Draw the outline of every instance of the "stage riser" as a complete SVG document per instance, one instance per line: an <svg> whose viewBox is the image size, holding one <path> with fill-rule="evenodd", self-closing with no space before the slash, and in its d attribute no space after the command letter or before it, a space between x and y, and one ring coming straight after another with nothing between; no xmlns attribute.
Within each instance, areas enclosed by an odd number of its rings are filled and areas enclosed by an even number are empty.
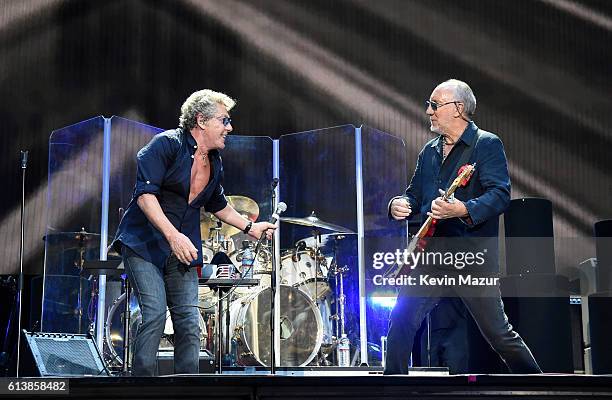
<svg viewBox="0 0 612 400"><path fill-rule="evenodd" d="M115 400L119 397L129 399L173 398L224 399L289 399L293 400L354 399L359 400L364 399L469 399L568 398L576 399L587 398L612 398L612 377L579 377L568 375L542 376L527 376L523 375L505 376L404 377L392 376L309 377L258 376L245 377L204 375L190 377L70 379L70 397L82 399L94 398L99 399L107 398Z"/></svg>

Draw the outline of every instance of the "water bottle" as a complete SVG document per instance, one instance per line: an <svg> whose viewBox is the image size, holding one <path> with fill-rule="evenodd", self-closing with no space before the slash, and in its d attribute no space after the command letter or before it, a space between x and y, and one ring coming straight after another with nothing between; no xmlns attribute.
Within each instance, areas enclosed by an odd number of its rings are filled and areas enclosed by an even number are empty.
<svg viewBox="0 0 612 400"><path fill-rule="evenodd" d="M342 334L337 347L338 367L350 367L350 342L346 334Z"/></svg>
<svg viewBox="0 0 612 400"><path fill-rule="evenodd" d="M245 279L253 279L253 268L255 255L250 246L248 244L244 247L244 251L242 257L242 277Z"/></svg>

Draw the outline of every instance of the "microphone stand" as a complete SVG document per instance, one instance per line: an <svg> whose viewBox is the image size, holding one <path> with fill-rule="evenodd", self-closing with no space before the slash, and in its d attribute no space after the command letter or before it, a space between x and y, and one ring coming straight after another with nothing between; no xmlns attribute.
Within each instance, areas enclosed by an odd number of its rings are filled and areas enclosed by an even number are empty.
<svg viewBox="0 0 612 400"><path fill-rule="evenodd" d="M270 305L271 309L270 318L270 323L271 343L270 349L271 363L270 361L271 369L271 374L275 374L276 370L275 361L275 330L276 326L274 317L275 309L276 281L277 277L276 276L275 243L274 238L271 241L271 249L272 253L271 257L272 265L271 278ZM286 210L286 203L280 202L276 207L270 219L270 223L274 224L280 219L279 215ZM254 260L257 260L261 245L266 235L265 231L264 231L257 242L254 253ZM276 196L275 190L278 180L276 177L271 184L272 192L271 197L273 205L276 201Z"/></svg>
<svg viewBox="0 0 612 400"><path fill-rule="evenodd" d="M273 236L272 238L271 245L271 264L272 268L271 273L271 295L270 302L271 306L270 319L270 367L270 374L275 376L276 372L275 358L276 354L275 326L276 328L275 319L275 314L276 280L277 279L276 272L276 260L275 249L276 243ZM276 187L279 179L275 178L272 183L271 198L272 209L275 210L276 204Z"/></svg>
<svg viewBox="0 0 612 400"><path fill-rule="evenodd" d="M23 273L24 249L25 227L25 183L28 155L28 150L23 151L22 149L21 154L22 184L21 213L20 240L20 268L16 300L18 305L18 325L17 352L16 377L19 377L20 369L20 354L21 332L22 308L22 296L24 280Z"/></svg>

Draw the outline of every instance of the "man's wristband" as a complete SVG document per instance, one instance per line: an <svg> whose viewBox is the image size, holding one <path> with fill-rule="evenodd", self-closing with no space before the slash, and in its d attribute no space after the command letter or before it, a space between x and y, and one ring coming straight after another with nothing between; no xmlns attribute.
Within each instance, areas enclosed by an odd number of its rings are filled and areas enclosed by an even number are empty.
<svg viewBox="0 0 612 400"><path fill-rule="evenodd" d="M252 221L249 221L245 228L244 228L243 232L244 234L248 234L252 227L253 223Z"/></svg>

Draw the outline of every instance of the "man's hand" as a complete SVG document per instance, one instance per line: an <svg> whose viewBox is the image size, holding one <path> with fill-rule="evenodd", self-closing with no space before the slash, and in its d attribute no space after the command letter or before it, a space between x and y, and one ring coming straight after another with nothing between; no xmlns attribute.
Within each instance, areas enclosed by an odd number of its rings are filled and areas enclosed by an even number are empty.
<svg viewBox="0 0 612 400"><path fill-rule="evenodd" d="M466 217L469 215L467 209L462 201L455 199L451 202L444 200L441 196L432 201L431 206L431 211L426 214L438 220L446 219L458 217Z"/></svg>
<svg viewBox="0 0 612 400"><path fill-rule="evenodd" d="M398 198L391 201L390 212L392 217L396 220L402 220L406 218L410 215L412 211L409 202L404 198Z"/></svg>
<svg viewBox="0 0 612 400"><path fill-rule="evenodd" d="M189 264L193 261L197 259L198 255L198 251L187 236L177 231L167 238L169 244L172 251L176 256L179 261L184 264Z"/></svg>
<svg viewBox="0 0 612 400"><path fill-rule="evenodd" d="M258 240L261 236L264 231L266 235L267 239L271 239L274 231L278 227L268 222L263 221L259 222L253 224L248 234L252 237Z"/></svg>
<svg viewBox="0 0 612 400"><path fill-rule="evenodd" d="M225 208L213 214L223 222L233 226L241 230L244 230L248 221L228 204ZM268 222L259 222L257 223L253 223L248 233L252 237L258 240L264 231L266 232L266 238L271 239L273 232L276 228L276 226Z"/></svg>

